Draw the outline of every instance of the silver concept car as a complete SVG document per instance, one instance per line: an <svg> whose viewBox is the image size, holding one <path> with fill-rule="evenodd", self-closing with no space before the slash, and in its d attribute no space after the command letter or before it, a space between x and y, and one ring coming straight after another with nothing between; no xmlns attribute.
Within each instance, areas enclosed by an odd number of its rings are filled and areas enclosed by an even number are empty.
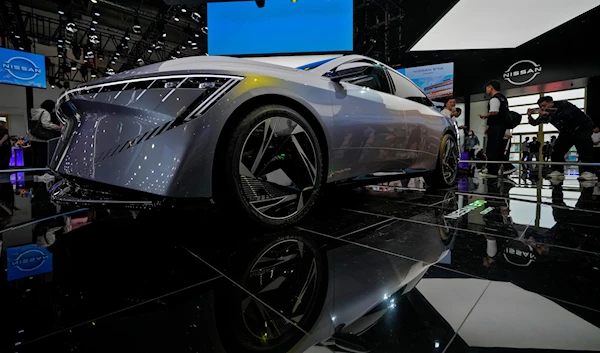
<svg viewBox="0 0 600 353"><path fill-rule="evenodd" d="M268 226L282 226L298 221L307 213L325 184L349 182L371 182L372 178L398 179L410 176L424 176L428 185L446 187L455 183L459 158L456 124L433 109L433 105L416 85L393 69L367 57L350 55L297 68L291 68L243 59L224 57L190 57L142 67L88 83L66 92L57 103L57 114L63 123L64 130L49 167L65 178L51 189L53 200L59 203L147 208L186 200L211 199L260 224Z"/></svg>

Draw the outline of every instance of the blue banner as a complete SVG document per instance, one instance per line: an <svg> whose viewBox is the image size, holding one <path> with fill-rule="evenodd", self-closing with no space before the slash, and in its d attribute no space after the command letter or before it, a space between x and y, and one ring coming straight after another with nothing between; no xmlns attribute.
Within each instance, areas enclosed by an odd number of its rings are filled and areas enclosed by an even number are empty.
<svg viewBox="0 0 600 353"><path fill-rule="evenodd" d="M7 248L7 279L10 281L22 278L45 273L52 272L53 268L53 262L52 254L45 248L32 244L23 246Z"/></svg>
<svg viewBox="0 0 600 353"><path fill-rule="evenodd" d="M0 48L0 83L34 87L41 88L46 88L46 78L45 57L41 55L33 54L21 51L17 51L3 48Z"/></svg>

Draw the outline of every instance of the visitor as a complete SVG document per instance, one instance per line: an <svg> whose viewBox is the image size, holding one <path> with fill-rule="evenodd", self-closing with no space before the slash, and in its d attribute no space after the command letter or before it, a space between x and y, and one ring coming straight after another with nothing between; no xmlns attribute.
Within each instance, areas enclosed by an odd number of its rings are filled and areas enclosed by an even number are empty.
<svg viewBox="0 0 600 353"><path fill-rule="evenodd" d="M600 163L600 128L596 126L593 131L592 138L593 145L594 149L593 157L594 163ZM595 169L599 169L597 165Z"/></svg>
<svg viewBox="0 0 600 353"><path fill-rule="evenodd" d="M62 126L54 123L52 120L52 114L56 104L50 100L45 100L38 109L31 109L31 120L30 125L29 138L31 141L33 156L33 167L38 168L44 168L47 166L48 158L48 147L47 141L56 137L59 137Z"/></svg>
<svg viewBox="0 0 600 353"><path fill-rule="evenodd" d="M542 148L543 161L546 162L548 161L549 157L550 146L550 142L548 141L546 141Z"/></svg>
<svg viewBox="0 0 600 353"><path fill-rule="evenodd" d="M9 132L7 128L7 121L5 117L0 117L0 170L4 170L9 169L10 164L10 160L12 156L12 150L10 137Z"/></svg>
<svg viewBox="0 0 600 353"><path fill-rule="evenodd" d="M529 159L530 154L529 149L529 137L526 137L524 141L523 141L521 145L522 157L521 161L528 161Z"/></svg>
<svg viewBox="0 0 600 353"><path fill-rule="evenodd" d="M539 152L541 145L541 143L536 139L538 138L533 136L532 141L529 145L530 155L530 160L533 160L534 157L537 162L541 161L540 160L539 156Z"/></svg>
<svg viewBox="0 0 600 353"><path fill-rule="evenodd" d="M488 161L504 161L505 142L504 137L506 129L506 122L508 115L508 102L505 96L500 93L500 83L494 80L487 83L484 87L487 96L491 97L488 103L488 113L484 115L480 114L480 118L487 120L488 127L487 132L488 139L486 153ZM487 170L487 174L482 171L481 175L485 177L497 177L499 172L499 164L493 163L488 163Z"/></svg>
<svg viewBox="0 0 600 353"><path fill-rule="evenodd" d="M462 125L458 126L457 118L461 115L462 111L461 109L456 107L456 99L453 97L449 97L446 101L444 108L441 112L441 114L445 116L450 118L458 127L460 129L466 129L466 126Z"/></svg>
<svg viewBox="0 0 600 353"><path fill-rule="evenodd" d="M584 163L589 163L593 162L593 148L592 138L593 124L591 119L580 109L568 101L553 101L552 96L544 96L537 101L540 108L538 119L534 119L531 115L536 111L532 108L527 111L529 123L534 126L545 123L549 123L556 127L559 131L559 135L553 147L551 157L553 162L564 161L564 157L573 145L575 145L580 161ZM588 166L582 166L579 179L591 181L599 179L593 172L595 169ZM552 172L546 177L550 179L564 179L564 167L561 165L552 165Z"/></svg>

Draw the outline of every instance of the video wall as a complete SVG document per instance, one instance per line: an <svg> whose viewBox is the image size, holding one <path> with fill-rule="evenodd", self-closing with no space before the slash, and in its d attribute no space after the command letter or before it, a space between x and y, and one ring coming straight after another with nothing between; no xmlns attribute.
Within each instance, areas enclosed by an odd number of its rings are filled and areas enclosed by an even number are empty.
<svg viewBox="0 0 600 353"><path fill-rule="evenodd" d="M46 88L46 79L45 56L19 51L2 48L0 48L0 83L8 84L41 88Z"/></svg>
<svg viewBox="0 0 600 353"><path fill-rule="evenodd" d="M398 71L414 82L427 96L430 100L438 100L442 98L448 97L453 95L454 63L442 63L444 64L439 64L399 69Z"/></svg>
<svg viewBox="0 0 600 353"><path fill-rule="evenodd" d="M349 52L353 50L353 0L314 0L293 2L289 0L265 0L265 6L260 9L254 1L212 2L208 3L208 55L263 55L297 53L318 53Z"/></svg>

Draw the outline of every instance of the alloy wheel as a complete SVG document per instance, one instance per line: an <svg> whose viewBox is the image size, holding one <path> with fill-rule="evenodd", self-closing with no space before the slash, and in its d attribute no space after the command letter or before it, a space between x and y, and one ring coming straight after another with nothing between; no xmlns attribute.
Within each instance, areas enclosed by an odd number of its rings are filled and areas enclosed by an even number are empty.
<svg viewBox="0 0 600 353"><path fill-rule="evenodd" d="M444 144L441 169L442 169L442 175L444 182L448 185L452 184L455 181L458 169L459 155L458 149L455 141L451 138L447 138L445 144Z"/></svg>
<svg viewBox="0 0 600 353"><path fill-rule="evenodd" d="M254 127L244 142L240 156L239 167L240 180L243 194L246 200L255 211L267 218L280 220L290 218L302 210L314 191L319 176L317 168L318 163L315 145L309 133L297 122L289 118L281 117L273 117L264 120Z"/></svg>

